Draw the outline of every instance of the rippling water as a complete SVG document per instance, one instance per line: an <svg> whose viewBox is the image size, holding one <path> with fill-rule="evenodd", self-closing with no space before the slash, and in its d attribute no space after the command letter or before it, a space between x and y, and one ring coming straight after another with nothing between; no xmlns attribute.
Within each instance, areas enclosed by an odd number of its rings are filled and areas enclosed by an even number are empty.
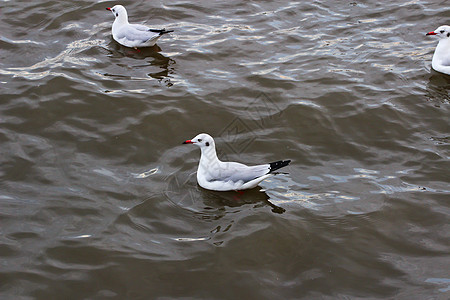
<svg viewBox="0 0 450 300"><path fill-rule="evenodd" d="M437 40L424 34L450 21L447 1L412 1L403 3L346 1L207 1L191 1L125 2L131 21L176 30L160 39L157 47L136 52L112 41L110 29L114 17L104 9L117 3L81 1L3 1L0 8L0 78L2 94L0 105L1 166L0 171L0 294L3 299L52 298L131 298L326 299L380 298L399 299L446 299L450 298L449 221L449 99L450 77L430 70L432 56ZM226 193L210 192L197 186L195 173L200 151L180 143L204 131L216 137L220 158L253 164L281 159L293 159L285 173L262 183L260 189Z"/></svg>

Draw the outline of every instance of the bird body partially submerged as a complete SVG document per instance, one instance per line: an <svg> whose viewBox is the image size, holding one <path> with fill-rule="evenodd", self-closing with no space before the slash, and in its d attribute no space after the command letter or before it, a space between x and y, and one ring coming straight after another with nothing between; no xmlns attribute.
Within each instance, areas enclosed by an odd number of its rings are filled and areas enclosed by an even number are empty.
<svg viewBox="0 0 450 300"><path fill-rule="evenodd" d="M115 5L113 8L105 8L111 12L115 15L115 20L112 26L112 31L113 39L123 46L135 48L145 47L149 47L154 46L159 38L163 35L174 31L173 30L157 29L152 29L144 25L136 24L130 24L128 21L128 15L126 9L121 5Z"/></svg>
<svg viewBox="0 0 450 300"><path fill-rule="evenodd" d="M214 139L208 134L202 133L190 140L185 141L184 144L194 144L200 147L201 151L201 155L197 172L197 180L199 185L206 189L218 191L242 190L256 187L262 181L275 174L274 171L286 166L290 163L290 160L280 161L265 164L250 166L236 162L223 162L218 159L216 152Z"/></svg>
<svg viewBox="0 0 450 300"><path fill-rule="evenodd" d="M425 35L435 35L440 39L434 53L432 60L432 65L433 69L437 71L445 74L450 75L450 26L444 25L439 27L434 31L429 32Z"/></svg>

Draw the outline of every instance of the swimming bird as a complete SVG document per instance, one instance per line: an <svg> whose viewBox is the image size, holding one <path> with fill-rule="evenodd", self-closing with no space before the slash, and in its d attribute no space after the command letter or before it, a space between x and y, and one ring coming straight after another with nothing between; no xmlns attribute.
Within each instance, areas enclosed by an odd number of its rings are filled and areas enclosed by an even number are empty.
<svg viewBox="0 0 450 300"><path fill-rule="evenodd" d="M433 69L439 72L444 73L450 75L450 26L444 25L439 27L434 31L429 32L425 35L435 35L440 39L434 53L432 60L432 65Z"/></svg>
<svg viewBox="0 0 450 300"><path fill-rule="evenodd" d="M110 8L111 7L105 8L114 14L115 20L112 26L112 31L113 39L122 45L128 47L132 47L136 49L139 47L149 47L154 46L157 40L163 35L174 31L173 30L157 29L151 29L145 25L135 24L130 24L128 21L128 17L127 12L124 6L120 5L115 5L114 7Z"/></svg>
<svg viewBox="0 0 450 300"><path fill-rule="evenodd" d="M275 174L274 171L288 165L291 161L287 160L258 165L249 166L236 162L223 162L218 159L216 152L214 139L209 135L205 133L201 133L190 140L186 140L183 144L193 144L200 147L201 151L201 155L197 172L197 181L200 186L208 190L221 191L226 191L250 189L256 187L262 181Z"/></svg>

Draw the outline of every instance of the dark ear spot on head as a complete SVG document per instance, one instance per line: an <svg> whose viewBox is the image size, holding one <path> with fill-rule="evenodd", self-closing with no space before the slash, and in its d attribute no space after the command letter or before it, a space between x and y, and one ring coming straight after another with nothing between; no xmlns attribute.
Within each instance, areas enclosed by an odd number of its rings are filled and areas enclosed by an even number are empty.
<svg viewBox="0 0 450 300"><path fill-rule="evenodd" d="M450 37L450 31L448 34L447 32L447 37Z"/></svg>
<svg viewBox="0 0 450 300"><path fill-rule="evenodd" d="M208 146L209 146L209 142L206 142L205 145Z"/></svg>
<svg viewBox="0 0 450 300"><path fill-rule="evenodd" d="M117 16L115 17L118 17L118 13L114 14Z"/></svg>

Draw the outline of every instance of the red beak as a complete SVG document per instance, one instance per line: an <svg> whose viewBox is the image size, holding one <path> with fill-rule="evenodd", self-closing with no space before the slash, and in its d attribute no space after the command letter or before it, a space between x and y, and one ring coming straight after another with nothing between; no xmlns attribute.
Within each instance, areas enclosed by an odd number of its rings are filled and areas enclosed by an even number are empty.
<svg viewBox="0 0 450 300"><path fill-rule="evenodd" d="M429 32L425 35L436 35L436 33L434 32Z"/></svg>
<svg viewBox="0 0 450 300"><path fill-rule="evenodd" d="M192 144L195 143L190 140L187 140L182 143L184 144Z"/></svg>
<svg viewBox="0 0 450 300"><path fill-rule="evenodd" d="M112 8L108 7L105 9L111 11L111 9Z"/></svg>

